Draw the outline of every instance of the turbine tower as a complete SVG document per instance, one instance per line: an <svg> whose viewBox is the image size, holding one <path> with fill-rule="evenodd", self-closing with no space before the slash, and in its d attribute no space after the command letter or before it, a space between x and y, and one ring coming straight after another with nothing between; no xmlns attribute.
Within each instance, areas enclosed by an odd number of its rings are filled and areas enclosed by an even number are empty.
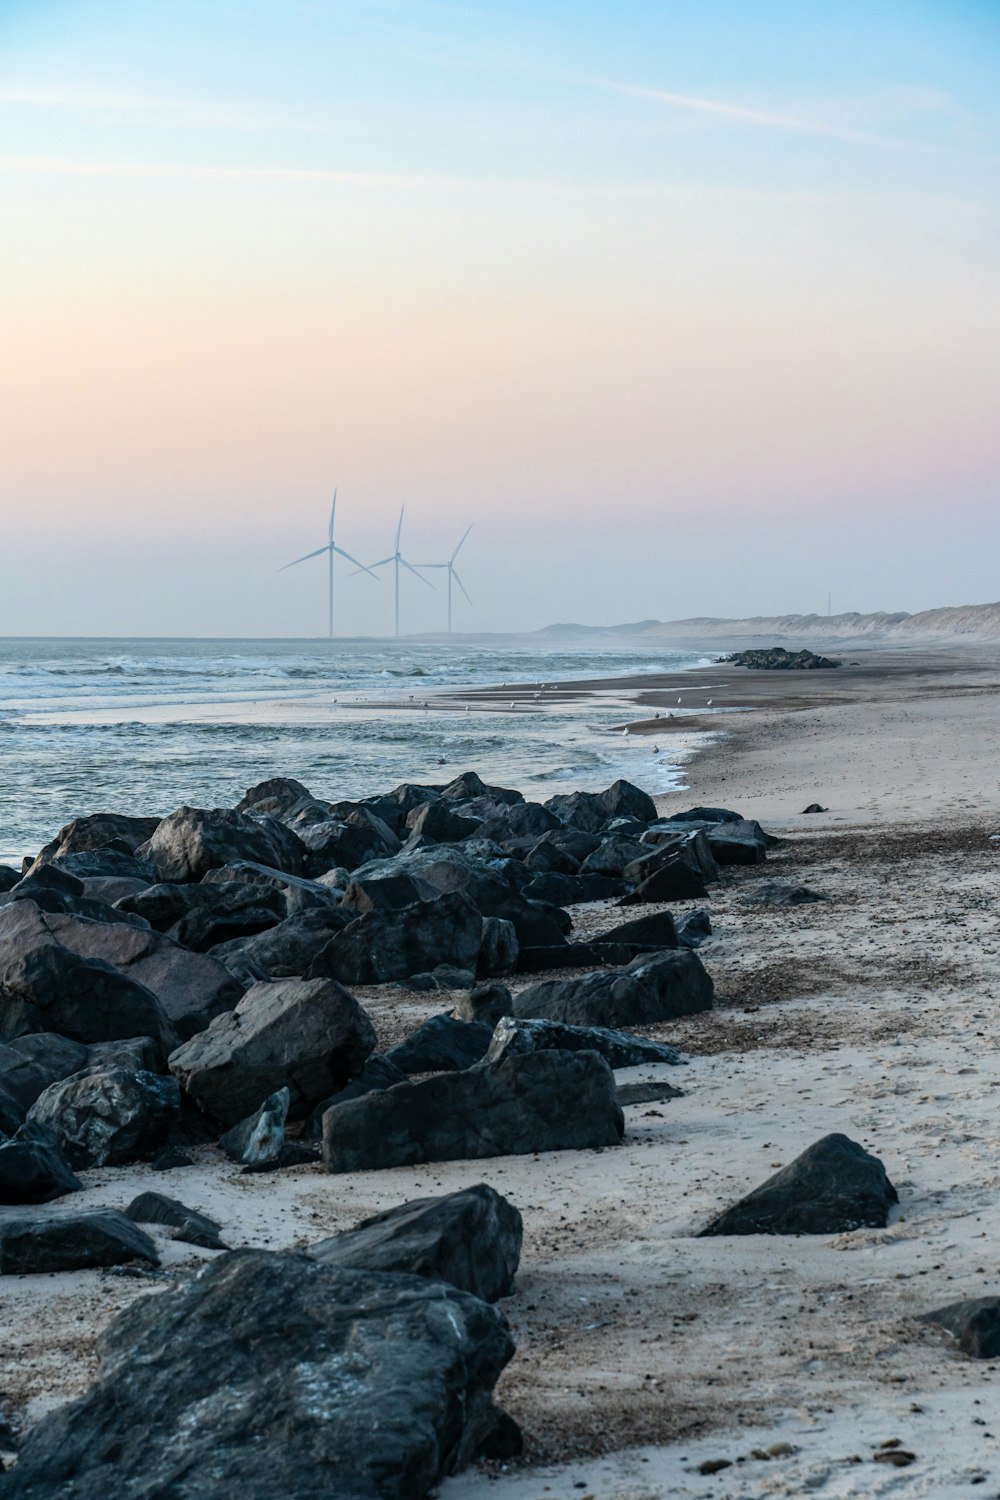
<svg viewBox="0 0 1000 1500"><path fill-rule="evenodd" d="M371 570L334 542L334 530L337 493L335 489L331 510L328 531L328 541L324 546L309 553L280 568L278 572L286 570L312 558L328 554L328 638L333 639L333 566L335 553L343 557L355 565L357 569L375 576Z"/></svg>
<svg viewBox="0 0 1000 1500"><path fill-rule="evenodd" d="M396 535L394 553L372 565L364 571L371 571L394 563L395 575L395 637L399 637L400 566L405 567L429 588L434 588L401 553L400 542L405 506L401 508Z"/></svg>
<svg viewBox="0 0 1000 1500"><path fill-rule="evenodd" d="M470 604L473 603L454 566L455 559L473 527L469 525L447 562L423 564L417 565L423 568L432 569L447 569L448 581L448 601L447 616L448 622L447 629L450 634L452 630L452 581L456 582Z"/></svg>

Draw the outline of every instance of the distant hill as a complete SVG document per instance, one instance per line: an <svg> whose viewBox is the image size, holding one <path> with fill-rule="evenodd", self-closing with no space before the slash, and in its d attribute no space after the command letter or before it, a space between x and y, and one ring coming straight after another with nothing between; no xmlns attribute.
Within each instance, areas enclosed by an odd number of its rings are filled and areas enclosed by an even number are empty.
<svg viewBox="0 0 1000 1500"><path fill-rule="evenodd" d="M938 608L911 614L904 612L845 613L837 615L799 614L739 618L697 617L665 622L650 620L630 624L601 627L567 624L552 625L535 634L551 638L604 635L640 637L647 641L746 640L765 639L772 643L807 638L830 641L860 639L906 642L965 639L971 642L1000 640L1000 602Z"/></svg>

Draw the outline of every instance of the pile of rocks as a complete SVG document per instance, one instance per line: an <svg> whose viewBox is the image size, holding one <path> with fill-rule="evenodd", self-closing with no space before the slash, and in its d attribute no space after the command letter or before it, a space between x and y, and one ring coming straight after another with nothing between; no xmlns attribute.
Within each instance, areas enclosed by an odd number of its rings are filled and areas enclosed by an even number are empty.
<svg viewBox="0 0 1000 1500"><path fill-rule="evenodd" d="M806 649L790 653L786 648L776 647L748 650L719 658L720 663L766 670L801 670L838 668L842 665L841 661L816 654Z"/></svg>

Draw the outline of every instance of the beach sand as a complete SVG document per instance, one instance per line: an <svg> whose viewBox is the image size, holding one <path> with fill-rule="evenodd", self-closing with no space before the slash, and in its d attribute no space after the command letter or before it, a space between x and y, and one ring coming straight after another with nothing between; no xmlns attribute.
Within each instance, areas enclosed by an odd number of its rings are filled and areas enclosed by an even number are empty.
<svg viewBox="0 0 1000 1500"><path fill-rule="evenodd" d="M999 1369L961 1356L944 1333L916 1321L921 1313L958 1298L1000 1291L1000 1056L992 1046L1000 984L1000 926L996 900L1000 826L1000 668L991 652L853 652L861 667L807 674L751 673L716 666L696 678L706 697L743 711L708 716L727 731L687 765L688 788L661 800L670 813L696 803L735 807L786 838L763 866L734 870L698 904L709 908L716 935L700 952L717 985L715 1011L649 1032L681 1046L687 1067L630 1069L619 1078L665 1078L685 1091L680 1099L628 1108L626 1141L614 1149L330 1177L310 1166L270 1176L243 1176L206 1147L193 1167L162 1175L141 1167L85 1173L86 1192L51 1206L52 1213L123 1204L144 1187L167 1192L220 1220L227 1243L280 1247L316 1240L401 1200L486 1180L523 1211L526 1238L516 1294L503 1304L519 1346L497 1395L526 1430L525 1461L475 1468L441 1486L442 1500L542 1500L551 1497L646 1500L661 1496L941 1496L1000 1493ZM902 1200L887 1229L830 1237L694 1238L706 1221L825 1133L842 1130L882 1158ZM92 1374L94 1337L118 1308L151 1285L88 1272L0 1281L6 1337L0 1379L10 1407L25 1422L84 1388ZM393 1038L443 1002L387 989L358 992L384 1037ZM755 889L770 879L809 884L830 899L788 911L755 903ZM693 685L643 679L636 724ZM575 910L581 935L611 927L619 914L601 906ZM907 1468L874 1461L877 1445L897 1439L916 1457ZM160 1238L165 1264L197 1263L209 1254ZM729 1462L712 1475L697 1472L703 1461ZM830 811L802 816L813 800Z"/></svg>

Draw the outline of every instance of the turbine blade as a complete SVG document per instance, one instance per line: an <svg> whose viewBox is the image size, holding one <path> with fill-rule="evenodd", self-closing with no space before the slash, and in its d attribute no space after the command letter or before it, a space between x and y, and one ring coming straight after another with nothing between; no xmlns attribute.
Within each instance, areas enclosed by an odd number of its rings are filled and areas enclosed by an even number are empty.
<svg viewBox="0 0 1000 1500"><path fill-rule="evenodd" d="M371 567L362 564L354 557L345 550L336 545L332 545L332 550L336 553L355 565L357 569L375 576L372 572ZM382 581L378 579L375 581ZM378 566L377 564L372 566Z"/></svg>
<svg viewBox="0 0 1000 1500"><path fill-rule="evenodd" d="M333 545L335 511L337 498L337 490L335 489L331 509L328 533L330 544Z"/></svg>
<svg viewBox="0 0 1000 1500"><path fill-rule="evenodd" d="M434 585L428 580L412 565L401 556L399 558L400 563L423 582L430 588L434 589Z"/></svg>
<svg viewBox="0 0 1000 1500"><path fill-rule="evenodd" d="M401 533L405 508L404 505L401 509L397 530L395 544L395 550L398 555L399 550Z"/></svg>
<svg viewBox="0 0 1000 1500"><path fill-rule="evenodd" d="M370 572L374 569L384 566L394 561L393 557L390 557L368 566L361 565L352 573L347 576L356 576L360 572ZM341 549L334 549L338 551Z"/></svg>
<svg viewBox="0 0 1000 1500"><path fill-rule="evenodd" d="M326 545L287 564L277 570L278 572L283 571L298 564L314 557L319 556L329 551L329 545Z"/></svg>
<svg viewBox="0 0 1000 1500"><path fill-rule="evenodd" d="M472 601L456 570L453 567L451 571L454 581L456 582L469 603L472 604Z"/></svg>
<svg viewBox="0 0 1000 1500"><path fill-rule="evenodd" d="M450 562L453 562L472 529L473 529L473 522L466 530L451 556Z"/></svg>

